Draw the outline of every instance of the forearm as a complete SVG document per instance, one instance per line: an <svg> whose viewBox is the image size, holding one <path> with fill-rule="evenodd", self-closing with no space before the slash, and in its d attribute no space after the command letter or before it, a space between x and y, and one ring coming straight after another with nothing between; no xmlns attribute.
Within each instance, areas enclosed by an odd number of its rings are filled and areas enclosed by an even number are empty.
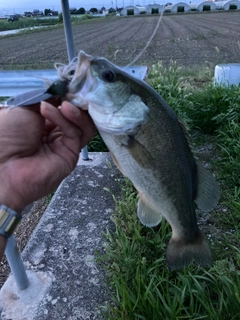
<svg viewBox="0 0 240 320"><path fill-rule="evenodd" d="M3 257L7 242L7 238L6 238L2 236L0 236L0 262L2 258Z"/></svg>

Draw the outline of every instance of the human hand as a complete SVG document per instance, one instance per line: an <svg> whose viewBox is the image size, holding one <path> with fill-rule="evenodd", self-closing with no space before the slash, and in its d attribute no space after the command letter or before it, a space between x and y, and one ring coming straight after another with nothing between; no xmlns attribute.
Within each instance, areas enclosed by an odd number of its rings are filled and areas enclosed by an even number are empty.
<svg viewBox="0 0 240 320"><path fill-rule="evenodd" d="M41 108L41 113L37 113L23 108L16 108L9 110L0 110L0 204L4 204L19 213L26 205L52 192L60 183L76 166L80 151L91 139L94 135L95 131L94 125L88 114L84 111L78 109L68 102L63 102L60 110L46 103L42 103Z"/></svg>

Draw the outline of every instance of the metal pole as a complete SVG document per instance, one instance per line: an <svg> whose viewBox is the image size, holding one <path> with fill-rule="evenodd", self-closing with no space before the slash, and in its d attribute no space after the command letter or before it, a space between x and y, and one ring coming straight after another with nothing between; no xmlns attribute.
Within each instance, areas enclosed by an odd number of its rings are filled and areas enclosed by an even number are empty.
<svg viewBox="0 0 240 320"><path fill-rule="evenodd" d="M62 10L63 19L64 25L65 37L67 48L69 62L76 56L74 46L73 35L72 30L71 19L70 15L69 4L68 0L61 0Z"/></svg>
<svg viewBox="0 0 240 320"><path fill-rule="evenodd" d="M64 25L65 37L67 48L69 62L71 62L74 57L76 56L75 53L73 35L71 21L69 6L69 4L68 0L61 0L62 10L63 19ZM89 160L87 146L81 150L82 152L82 154L81 155L83 160Z"/></svg>
<svg viewBox="0 0 240 320"><path fill-rule="evenodd" d="M29 285L29 283L22 259L15 240L14 236L10 236L12 237L9 237L5 251L6 256L13 275L19 289L22 290L26 289Z"/></svg>

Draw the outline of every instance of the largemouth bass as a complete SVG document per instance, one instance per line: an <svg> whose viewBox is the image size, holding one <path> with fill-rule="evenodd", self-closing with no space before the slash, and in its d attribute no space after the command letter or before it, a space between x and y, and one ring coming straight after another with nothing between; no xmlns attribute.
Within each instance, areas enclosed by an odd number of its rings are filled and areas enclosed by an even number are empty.
<svg viewBox="0 0 240 320"><path fill-rule="evenodd" d="M211 251L204 237L197 224L195 208L195 202L201 210L209 211L216 205L219 199L219 188L212 174L205 170L195 159L188 142L187 132L173 111L158 93L146 83L131 76L104 58L95 58L80 51L75 73L68 87L67 99L77 106L88 111L111 154L115 163L121 172L131 180L138 192L139 197L137 211L138 216L142 224L151 227L158 225L163 217L168 221L172 229L172 236L167 248L166 257L167 263L170 269L179 269L194 261L197 265L211 265L213 261Z"/></svg>

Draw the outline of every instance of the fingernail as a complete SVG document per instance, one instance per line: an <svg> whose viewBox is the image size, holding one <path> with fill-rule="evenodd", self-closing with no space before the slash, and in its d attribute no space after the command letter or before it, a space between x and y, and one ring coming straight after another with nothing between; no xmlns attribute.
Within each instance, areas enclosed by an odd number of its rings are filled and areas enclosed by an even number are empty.
<svg viewBox="0 0 240 320"><path fill-rule="evenodd" d="M40 104L41 108L45 108L44 109L48 108L50 104L45 101L41 101L41 106Z"/></svg>
<svg viewBox="0 0 240 320"><path fill-rule="evenodd" d="M45 101L41 101L40 106L40 110L43 110L47 108L47 103Z"/></svg>

